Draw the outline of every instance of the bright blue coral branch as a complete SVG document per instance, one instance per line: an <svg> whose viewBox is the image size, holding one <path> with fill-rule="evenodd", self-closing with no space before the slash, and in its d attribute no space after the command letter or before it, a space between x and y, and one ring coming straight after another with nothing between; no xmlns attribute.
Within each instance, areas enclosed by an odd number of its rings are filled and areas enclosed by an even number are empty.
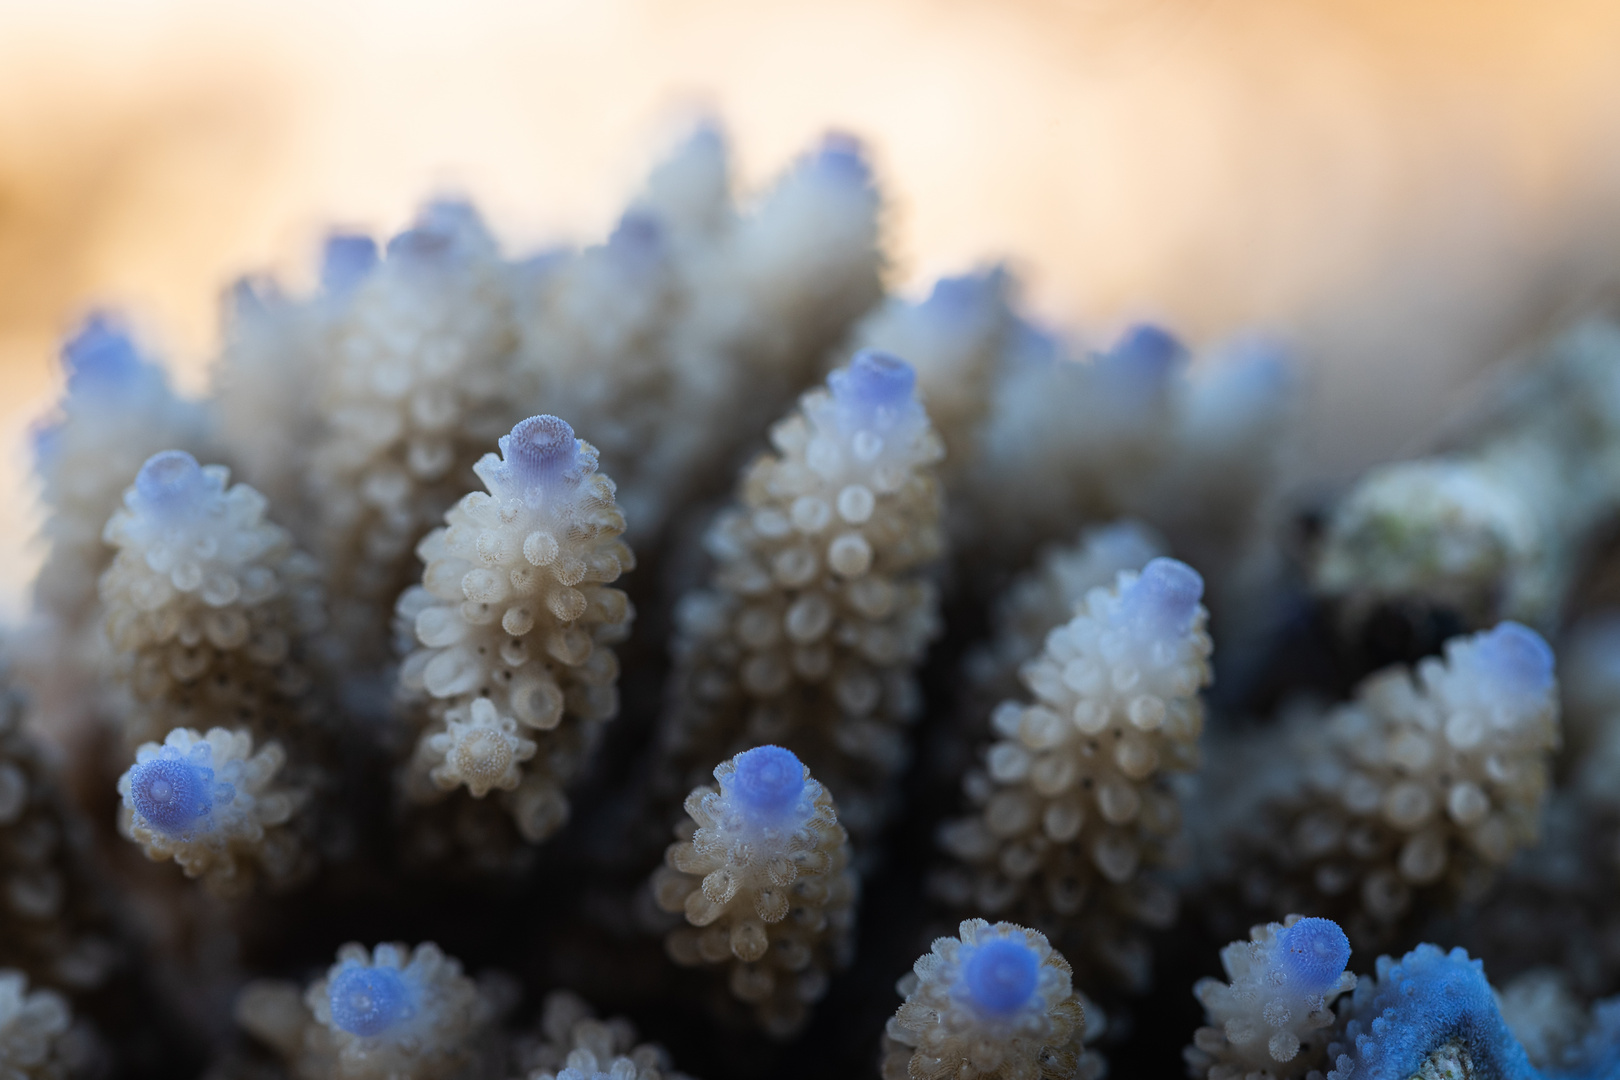
<svg viewBox="0 0 1620 1080"><path fill-rule="evenodd" d="M1609 1080L1620 1075L1620 1000L1601 1003L1594 1009L1594 1028L1563 1069L1537 1071L1503 1018L1480 961L1471 959L1460 947L1448 953L1425 943L1395 963L1385 956L1378 961L1378 977L1370 992L1358 991L1342 1038L1329 1046L1329 1059L1335 1065L1327 1080L1405 1080L1419 1072L1428 1056L1450 1043L1458 1044L1471 1060L1473 1077L1491 1080Z"/></svg>

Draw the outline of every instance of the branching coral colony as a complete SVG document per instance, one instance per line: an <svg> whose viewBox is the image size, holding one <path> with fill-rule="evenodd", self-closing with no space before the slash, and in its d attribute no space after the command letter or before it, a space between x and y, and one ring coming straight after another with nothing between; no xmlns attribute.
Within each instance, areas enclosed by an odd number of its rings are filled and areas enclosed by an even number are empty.
<svg viewBox="0 0 1620 1080"><path fill-rule="evenodd" d="M1015 278L1001 268L941 280L918 302L883 293L883 203L857 143L830 137L757 198L733 194L724 138L703 129L657 169L601 244L512 258L468 204L438 201L392 241L333 235L307 295L255 278L232 289L212 392L190 401L116 315L92 315L63 346L66 392L33 440L47 547L28 620L6 639L0 686L0 1075L418 1080L657 1080L661 1077L1063 1080L1188 1073L1198 1080L1620 1077L1620 987L1620 623L1612 538L1620 497L1620 326L1596 317L1558 335L1434 456L1377 468L1333 498L1313 501L1283 487L1293 381L1277 346L1248 337L1196 354L1162 327L1133 325L1101 349L1079 347L1021 315Z"/></svg>

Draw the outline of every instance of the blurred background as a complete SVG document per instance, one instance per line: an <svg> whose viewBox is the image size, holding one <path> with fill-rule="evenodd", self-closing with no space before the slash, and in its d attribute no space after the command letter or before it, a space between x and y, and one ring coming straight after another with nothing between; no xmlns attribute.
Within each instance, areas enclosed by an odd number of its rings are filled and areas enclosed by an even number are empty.
<svg viewBox="0 0 1620 1080"><path fill-rule="evenodd" d="M91 304L120 306L192 390L205 385L221 288L243 272L273 271L295 284L307 279L317 238L331 223L393 231L429 193L470 194L512 251L602 237L649 165L700 116L716 116L732 135L743 189L758 188L829 127L857 134L870 146L887 196L894 287L917 293L938 275L1005 258L1021 274L1030 306L1047 321L1101 339L1132 317L1162 318L1196 344L1255 325L1279 333L1298 349L1308 401L1298 478L1325 483L1431 442L1440 416L1554 319L1607 298L1620 276L1620 6L1609 0L714 0L31 0L0 1L0 616L19 613L36 560L25 432L57 393L56 340Z"/></svg>

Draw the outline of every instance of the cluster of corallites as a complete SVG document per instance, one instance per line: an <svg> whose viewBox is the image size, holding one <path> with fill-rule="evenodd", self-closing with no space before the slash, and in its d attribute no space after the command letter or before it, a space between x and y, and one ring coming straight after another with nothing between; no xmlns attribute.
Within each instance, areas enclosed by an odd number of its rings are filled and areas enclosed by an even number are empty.
<svg viewBox="0 0 1620 1080"><path fill-rule="evenodd" d="M627 637L633 612L624 592L607 586L634 565L610 479L596 470L597 452L558 417L543 415L525 419L499 440L501 455L487 454L474 468L489 491L469 493L445 515L446 526L432 531L417 547L425 565L423 583L402 594L397 609L418 645L401 666L401 685L428 698L429 724L421 734L408 772L407 795L429 803L464 785L475 798L502 790L521 833L531 841L544 840L567 820L565 788L598 738L600 726L618 712L617 661L610 645Z"/></svg>
<svg viewBox="0 0 1620 1080"><path fill-rule="evenodd" d="M520 1074L530 1080L687 1080L672 1069L666 1052L656 1044L638 1043L634 1027L625 1019L598 1020L583 999L562 990L546 995L540 1022L540 1038L526 1042L520 1039L512 1054Z"/></svg>
<svg viewBox="0 0 1620 1080"><path fill-rule="evenodd" d="M1003 697L1018 692L1018 672L1022 665L1038 655L1049 632L1070 620L1092 589L1111 587L1120 571L1135 571L1168 552L1164 541L1151 528L1130 519L1084 529L1075 543L1050 546L1039 553L1035 567L1013 579L998 597L991 612L993 634L988 642L967 657L967 675L978 691Z"/></svg>
<svg viewBox="0 0 1620 1080"><path fill-rule="evenodd" d="M95 583L111 559L101 533L130 479L148 456L169 446L195 445L204 440L207 426L203 408L174 394L162 366L142 357L125 331L111 317L95 315L61 349L68 387L56 419L36 432L35 447L46 517L42 532L50 550L33 588L41 623L32 636L37 649L24 652L36 692L58 709L83 691L70 685L94 668L99 648Z"/></svg>
<svg viewBox="0 0 1620 1080"><path fill-rule="evenodd" d="M276 1051L299 1080L440 1080L469 1075L485 1053L493 1008L455 961L430 942L412 948L400 943L379 944L371 952L352 942L339 949L337 963L300 995L295 985L275 982L251 983L237 1003L237 1020L254 1036Z"/></svg>
<svg viewBox="0 0 1620 1080"><path fill-rule="evenodd" d="M1446 952L1431 944L1422 944L1398 961L1381 955L1376 962L1376 978L1362 978L1340 1019L1341 1029L1326 1050L1326 1080L1401 1080L1414 1076L1444 1080L1449 1077L1489 1076L1510 1080L1537 1080L1541 1076L1531 1065L1523 1046L1504 1022L1495 994L1484 976L1482 963L1459 948ZM1596 1056L1610 1058L1607 1069L1589 1070L1577 1067L1550 1076L1613 1076L1612 1049Z"/></svg>
<svg viewBox="0 0 1620 1080"><path fill-rule="evenodd" d="M997 740L988 749L983 770L970 773L964 785L978 812L941 828L941 845L966 866L942 876L938 884L943 897L961 907L1016 914L1037 926L1069 922L1101 891L1112 910L1153 925L1166 925L1175 915L1174 895L1141 872L1170 858L1181 815L1165 776L1196 766L1203 715L1197 691L1209 680L1210 639L1204 630L1201 577L1184 563L1158 557L1137 573L1123 571L1112 589L1093 588L1069 622L1051 631L1041 654L1021 670L1034 702L1004 701L991 714Z"/></svg>
<svg viewBox="0 0 1620 1080"><path fill-rule="evenodd" d="M771 430L778 454L762 456L745 471L738 505L724 511L708 533L705 546L718 563L711 588L686 595L678 608L673 703L663 727L661 751L681 787L699 781L706 764L756 742L779 742L800 755L835 795L841 818L861 837L888 815L894 779L909 754L904 728L922 708L914 672L938 626L936 589L924 571L942 552L940 491L931 468L942 456L940 443L915 395L914 372L904 361L884 353L864 352L801 400L799 410Z"/></svg>
<svg viewBox="0 0 1620 1080"><path fill-rule="evenodd" d="M220 724L285 737L306 711L311 675L304 662L305 642L322 627L323 611L317 564L294 547L287 531L266 520L266 500L245 483L227 487L228 471L222 466L201 467L186 451L170 450L154 455L141 467L120 508L107 522L104 537L118 554L99 583L108 637L117 657L114 675L132 698L121 716L127 745L163 737L171 728Z"/></svg>
<svg viewBox="0 0 1620 1080"><path fill-rule="evenodd" d="M67 1063L63 1042L72 1022L72 1015L67 1003L60 995L48 990L28 991L26 978L21 972L0 968L0 1075L9 1080L60 1080L67 1075Z"/></svg>
<svg viewBox="0 0 1620 1080"><path fill-rule="evenodd" d="M856 145L830 138L749 208L738 206L728 181L728 150L718 132L703 128L656 170L606 242L577 253L549 252L516 267L513 275L521 335L520 376L535 383L534 399L589 433L618 482L634 540L656 537L671 514L714 493L714 479L728 476L734 458L815 376L822 359L881 293L877 193Z"/></svg>
<svg viewBox="0 0 1620 1080"><path fill-rule="evenodd" d="M1453 895L1478 898L1509 857L1535 840L1551 754L1559 740L1552 651L1536 633L1516 623L1502 623L1493 630L1448 641L1445 659L1426 658L1413 673L1397 668L1373 675L1360 686L1355 703L1339 707L1326 717L1302 716L1288 739L1271 738L1270 756L1289 755L1290 764L1257 757L1248 767L1273 776L1297 775L1296 784L1280 786L1250 818L1266 831L1255 839L1250 888L1257 888L1267 860L1279 877L1270 887L1270 905L1343 910L1351 936L1374 941L1412 908L1414 890L1440 886Z"/></svg>
<svg viewBox="0 0 1620 1080"><path fill-rule="evenodd" d="M1222 950L1221 958L1229 983L1210 978L1201 979L1192 990L1205 1009L1207 1026L1197 1029L1193 1045L1183 1052L1194 1080L1290 1080L1321 1068L1328 1040L1334 1033L1333 1000L1356 986L1356 977L1345 970L1351 946L1342 929L1330 920L1292 915L1282 922L1252 928L1249 941L1234 942Z"/></svg>
<svg viewBox="0 0 1620 1080"><path fill-rule="evenodd" d="M334 319L307 375L318 381L310 402L322 420L309 459L308 494L318 511L318 549L325 561L337 640L358 664L386 659L388 607L412 578L411 548L465 487L465 469L506 428L508 371L516 337L509 293L496 247L475 212L464 204L440 203L430 206L415 226L390 241L385 262L353 275L342 314Z"/></svg>
<svg viewBox="0 0 1620 1080"><path fill-rule="evenodd" d="M808 1009L826 993L831 974L852 960L857 879L850 867L850 844L828 793L792 752L776 746L762 746L742 753L713 770L720 789L699 786L685 801L688 814L652 883L655 901L666 911L684 914L688 926L672 929L665 941L670 957L683 966L726 965L732 995L753 1006L760 1025L775 1037L795 1034L808 1019Z"/></svg>
<svg viewBox="0 0 1620 1080"><path fill-rule="evenodd" d="M884 1080L1091 1080L1102 1074L1101 1061L1082 1050L1087 1018L1071 984L1071 967L1041 933L1010 923L971 919L960 923L959 938L939 938L896 987L905 1000L886 1027L882 1073Z"/></svg>
<svg viewBox="0 0 1620 1080"><path fill-rule="evenodd" d="M272 786L286 759L279 743L271 742L254 754L251 734L214 727L204 734L180 727L168 733L163 745L148 742L138 749L135 764L118 779L117 790L123 800L119 828L154 860L174 859L189 877L201 877L216 894L238 895L252 886L256 866L273 882L286 883L308 866L299 837L284 827L304 802L308 793Z"/></svg>
<svg viewBox="0 0 1620 1080"><path fill-rule="evenodd" d="M311 674L304 665L305 642L322 626L322 605L314 561L293 549L287 532L265 520L265 499L245 484L228 487L224 467L202 467L184 451L164 451L149 458L106 528L106 540L119 551L99 585L119 684L129 695L122 722L125 744L141 743L135 764L118 782L124 801L123 829L155 859L175 858L190 876L203 876L217 891L239 892L252 882L241 861L257 862L272 879L289 879L303 862L297 837L285 825L308 792L270 788L287 755L273 736L297 744L309 736Z"/></svg>

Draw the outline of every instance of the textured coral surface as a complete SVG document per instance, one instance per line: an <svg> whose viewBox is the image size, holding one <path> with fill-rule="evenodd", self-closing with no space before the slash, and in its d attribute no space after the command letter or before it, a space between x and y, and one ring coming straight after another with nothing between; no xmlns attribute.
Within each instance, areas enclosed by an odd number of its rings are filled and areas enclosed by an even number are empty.
<svg viewBox="0 0 1620 1080"><path fill-rule="evenodd" d="M733 191L724 136L704 127L653 172L609 234L582 248L510 253L469 204L441 199L392 240L334 233L307 294L254 278L227 294L225 343L206 397L185 399L116 315L94 314L63 345L66 393L33 442L49 552L27 621L5 637L0 675L0 1076L348 1080L1097 1079L1106 1073L1219 1080L1620 1077L1620 763L1620 574L1620 330L1598 312L1551 333L1432 451L1321 492L1286 482L1298 432L1288 355L1259 337L1195 344L1146 322L1096 341L1037 322L1001 266L946 277L916 301L885 291L885 193L856 141L829 135L760 193Z"/></svg>

